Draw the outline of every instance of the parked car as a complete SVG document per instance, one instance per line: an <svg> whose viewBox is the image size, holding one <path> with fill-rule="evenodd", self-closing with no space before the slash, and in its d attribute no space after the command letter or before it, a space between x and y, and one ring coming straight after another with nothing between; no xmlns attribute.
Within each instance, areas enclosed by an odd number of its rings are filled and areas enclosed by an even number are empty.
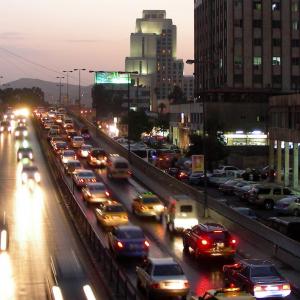
<svg viewBox="0 0 300 300"><path fill-rule="evenodd" d="M240 183L243 181L240 179L230 179L224 183L220 184L218 189L220 189L218 190L224 194L231 195L234 193L235 186L240 185Z"/></svg>
<svg viewBox="0 0 300 300"><path fill-rule="evenodd" d="M239 262L232 265L224 265L223 270L226 281L232 283L250 293L257 298L283 298L288 296L291 292L291 288L289 282L280 274L272 263L268 261L261 259L244 259Z"/></svg>
<svg viewBox="0 0 300 300"><path fill-rule="evenodd" d="M219 187L220 184L224 183L229 180L234 179L236 178L235 174L230 172L226 173L228 174L223 173L217 174L212 174L212 175L208 177L208 184L215 187Z"/></svg>
<svg viewBox="0 0 300 300"><path fill-rule="evenodd" d="M289 188L276 185L259 185L255 187L249 192L249 196L248 201L253 204L262 206L266 209L268 210L272 210L274 206L278 201L284 197L291 195L293 195L292 191Z"/></svg>
<svg viewBox="0 0 300 300"><path fill-rule="evenodd" d="M188 180L191 185L199 185L203 183L204 181L204 172L200 172L201 171L197 172L192 172L189 176Z"/></svg>
<svg viewBox="0 0 300 300"><path fill-rule="evenodd" d="M294 195L296 196L289 196L281 199L275 204L274 209L278 214L287 215L292 215L296 217L299 217L300 215L300 196L298 195Z"/></svg>
<svg viewBox="0 0 300 300"><path fill-rule="evenodd" d="M225 227L220 224L208 223L204 224L199 224L195 226L190 229L185 230L183 234L183 248L186 253L189 253L191 249L197 259L208 257L221 257L228 258L232 259L236 252L237 243L237 239L233 237Z"/></svg>
<svg viewBox="0 0 300 300"><path fill-rule="evenodd" d="M175 262L173 258L149 258L143 265L136 268L137 276L137 287L144 290L147 295L147 299L156 299L161 296L165 297L169 297L180 296L185 299L189 292L190 285L182 269L179 264Z"/></svg>
<svg viewBox="0 0 300 300"><path fill-rule="evenodd" d="M213 174L225 174L229 171L233 171L238 174L241 174L245 171L243 171L238 168L234 166L219 166L218 168L213 170Z"/></svg>
<svg viewBox="0 0 300 300"><path fill-rule="evenodd" d="M240 200L247 201L249 196L249 192L255 187L258 185L249 181L248 184L240 186L236 186L234 190L234 195L236 195Z"/></svg>
<svg viewBox="0 0 300 300"><path fill-rule="evenodd" d="M135 257L146 258L148 255L150 245L145 236L141 228L137 226L131 225L122 225L114 228L108 235L108 240L109 248L113 254L119 257Z"/></svg>

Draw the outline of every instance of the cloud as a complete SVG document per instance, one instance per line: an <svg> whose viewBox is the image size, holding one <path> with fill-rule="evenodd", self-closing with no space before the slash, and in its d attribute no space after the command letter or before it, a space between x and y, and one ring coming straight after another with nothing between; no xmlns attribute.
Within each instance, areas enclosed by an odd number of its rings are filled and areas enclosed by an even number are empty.
<svg viewBox="0 0 300 300"><path fill-rule="evenodd" d="M23 33L19 32L15 32L11 31L13 32L0 32L0 40L23 40L25 37Z"/></svg>

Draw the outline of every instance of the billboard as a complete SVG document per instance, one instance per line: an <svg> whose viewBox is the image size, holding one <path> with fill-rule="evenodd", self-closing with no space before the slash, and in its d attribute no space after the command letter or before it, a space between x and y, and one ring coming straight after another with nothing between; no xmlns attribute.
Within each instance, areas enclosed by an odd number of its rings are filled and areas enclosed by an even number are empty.
<svg viewBox="0 0 300 300"><path fill-rule="evenodd" d="M130 74L126 73L112 72L95 72L95 84L126 84L131 83L131 79Z"/></svg>
<svg viewBox="0 0 300 300"><path fill-rule="evenodd" d="M192 170L193 174L195 172L204 172L204 155L192 155Z"/></svg>

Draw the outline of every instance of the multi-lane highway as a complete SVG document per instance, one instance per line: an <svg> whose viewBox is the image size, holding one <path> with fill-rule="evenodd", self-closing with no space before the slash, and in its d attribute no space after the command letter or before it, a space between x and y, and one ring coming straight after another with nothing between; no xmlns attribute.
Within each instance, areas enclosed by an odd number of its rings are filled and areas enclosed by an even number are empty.
<svg viewBox="0 0 300 300"><path fill-rule="evenodd" d="M131 179L127 182L120 182L108 180L105 169L97 172L99 180L103 181L108 187L114 198L115 198L124 204L130 214L130 221L133 223L142 227L150 243L150 256L159 257L172 256L180 263L191 284L191 290L193 294L202 295L207 289L221 287L224 285L222 271L222 267L225 261L219 260L207 260L197 263L193 257L183 254L182 239L178 236L172 237L167 232L164 225L154 221L137 218L131 214L131 206L132 200L137 193L148 189L133 179ZM88 206L83 202L81 192L75 189L76 200L85 212L90 222L104 242L107 243L107 233L97 223L94 214L94 206ZM135 269L136 262L124 262L119 262L135 285L136 282ZM108 146L94 136L90 143L96 146L104 147L106 150L111 151ZM73 184L70 176L67 180L70 187ZM296 295L291 295L288 299L297 299ZM90 168L83 159L82 162L86 168ZM264 258L269 258L265 256Z"/></svg>
<svg viewBox="0 0 300 300"><path fill-rule="evenodd" d="M21 183L21 176L22 162L17 162L16 152L22 141L15 140L14 135L6 133L0 135L0 215L5 211L9 229L10 244L8 252L0 253L0 300L16 299L25 300L37 300L46 299L45 275L50 261L50 255L59 251L60 253L74 251L81 260L97 295L97 299L108 299L105 289L97 277L92 264L86 259L87 255L70 223L66 217L61 205L55 186L50 177L40 148L32 127L30 124L28 141L34 151L34 162L39 168L42 180L40 185L31 189Z"/></svg>

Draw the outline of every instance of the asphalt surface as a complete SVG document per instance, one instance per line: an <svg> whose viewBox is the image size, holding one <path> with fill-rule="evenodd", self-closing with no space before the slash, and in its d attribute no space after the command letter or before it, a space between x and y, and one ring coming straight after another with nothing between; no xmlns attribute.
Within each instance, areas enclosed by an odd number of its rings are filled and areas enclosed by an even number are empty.
<svg viewBox="0 0 300 300"><path fill-rule="evenodd" d="M106 184L114 198L118 200L124 204L130 214L130 221L133 223L142 227L150 243L150 256L155 257L159 257L172 256L179 262L190 282L192 294L201 295L208 289L223 287L224 285L222 270L223 264L228 262L218 259L208 259L198 262L191 256L183 254L182 240L180 236L171 237L166 230L165 225L152 220L137 217L131 214L131 206L132 200L137 193L148 189L133 179L123 182L114 181L107 179L105 170L96 171L100 180ZM106 232L97 223L94 214L94 208L85 204L82 199L80 191L76 191L76 199L79 205L85 209L90 222L99 233L103 240L107 242ZM136 282L135 271L136 262L127 260L126 262L120 262L120 263L134 283ZM97 141L93 140L86 142L96 146L100 146L109 151L111 150L97 138ZM297 299L296 295L291 295L286 299ZM81 160L86 168L90 168L84 160ZM68 181L71 186L72 181L69 177ZM237 255L237 259L242 258Z"/></svg>
<svg viewBox="0 0 300 300"><path fill-rule="evenodd" d="M73 228L67 218L59 202L60 200L53 182L50 177L38 142L30 124L29 131L29 143L33 149L34 155L34 164L38 165L42 180L41 184L30 187L21 183L21 176L22 162L17 162L16 152L22 141L15 140L13 134L0 134L0 216L5 210L9 231L9 251L0 253L0 300L18 299L23 300L37 300L46 299L46 292L45 277L49 264L49 256L57 252L67 252L74 251L81 261L93 287L98 299L108 299L103 286L98 280L92 265L86 258L86 254Z"/></svg>

